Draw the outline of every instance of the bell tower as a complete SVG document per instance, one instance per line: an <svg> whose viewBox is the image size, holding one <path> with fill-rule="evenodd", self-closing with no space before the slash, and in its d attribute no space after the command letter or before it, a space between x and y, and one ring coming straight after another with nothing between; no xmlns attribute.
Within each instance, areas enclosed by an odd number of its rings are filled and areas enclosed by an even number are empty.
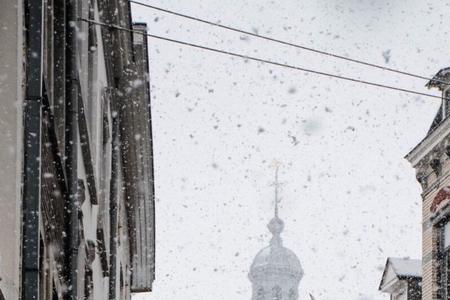
<svg viewBox="0 0 450 300"><path fill-rule="evenodd" d="M267 227L272 234L272 238L269 245L261 250L254 259L249 272L249 278L252 284L252 300L298 300L298 286L304 274L300 261L293 251L283 246L281 235L284 228L284 222L278 217L278 205L279 201L278 192L279 187L278 176L278 166L275 175L275 203L274 216L268 224Z"/></svg>

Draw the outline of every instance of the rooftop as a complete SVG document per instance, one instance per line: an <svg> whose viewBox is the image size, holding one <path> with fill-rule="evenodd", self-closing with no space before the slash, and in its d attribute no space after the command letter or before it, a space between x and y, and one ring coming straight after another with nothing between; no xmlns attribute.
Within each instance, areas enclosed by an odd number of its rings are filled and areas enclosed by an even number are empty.
<svg viewBox="0 0 450 300"><path fill-rule="evenodd" d="M382 278L380 283L379 290L383 292L391 293L396 290L397 290L403 280L408 279L416 278L416 280L421 280L422 276L422 261L418 259L402 258L393 258L388 258L384 269Z"/></svg>
<svg viewBox="0 0 450 300"><path fill-rule="evenodd" d="M422 262L420 259L398 258L388 258L388 260L392 265L393 269L395 272L397 276L404 277L421 277L422 275Z"/></svg>

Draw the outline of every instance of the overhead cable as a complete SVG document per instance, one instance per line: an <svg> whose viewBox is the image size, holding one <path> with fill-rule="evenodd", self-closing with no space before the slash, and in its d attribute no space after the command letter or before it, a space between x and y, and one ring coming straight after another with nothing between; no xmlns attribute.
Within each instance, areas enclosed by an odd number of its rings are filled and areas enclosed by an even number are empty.
<svg viewBox="0 0 450 300"><path fill-rule="evenodd" d="M414 94L417 95L433 98L442 99L442 97L435 95L388 85L366 81L355 78L342 76L330 73L310 69L288 64L276 62L264 59L258 58L224 50L222 50L178 40L156 35L150 34L143 31L135 30L119 26L113 24L109 24L93 20L82 18L78 20L107 27L113 29L122 30L137 34L139 34L153 38L195 48L209 51L235 57L241 58L245 60L250 60L296 70L343 80L367 85ZM450 98L446 99L450 100Z"/></svg>
<svg viewBox="0 0 450 300"><path fill-rule="evenodd" d="M191 16L170 10L144 3L133 0L129 0L131 3L159 11L195 21L225 29L247 35L263 39L285 45L316 53L322 55L348 61L354 63L363 65L387 71L420 79L431 81L431 80L445 85L450 85L450 83L434 78L429 77L415 74L408 72L383 66L377 64L348 57L325 51L319 50L309 47L302 45L289 42L252 32L217 23L196 17Z"/></svg>

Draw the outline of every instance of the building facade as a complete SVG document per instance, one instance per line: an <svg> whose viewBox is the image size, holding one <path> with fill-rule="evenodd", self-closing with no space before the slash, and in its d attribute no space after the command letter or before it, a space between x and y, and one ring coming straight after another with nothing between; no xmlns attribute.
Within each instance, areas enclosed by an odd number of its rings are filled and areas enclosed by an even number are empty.
<svg viewBox="0 0 450 300"><path fill-rule="evenodd" d="M382 279L380 283L379 290L390 295L390 300L422 300L421 290L422 291L421 283L422 265L421 260L418 260L406 258L388 258L383 273Z"/></svg>
<svg viewBox="0 0 450 300"><path fill-rule="evenodd" d="M406 157L416 171L416 177L422 188L422 276L422 300L450 299L450 208L449 204L450 190L450 118L448 118L450 111L450 68L439 71L427 85L430 88L438 88L442 93L442 99L440 108L426 136Z"/></svg>
<svg viewBox="0 0 450 300"><path fill-rule="evenodd" d="M0 120L2 127L0 138L6 147L0 147L1 174L3 178L0 187L0 236L4 237L0 247L0 295L7 299L129 299L132 292L151 291L154 278L155 252L154 185L150 103L146 31L145 24L132 24L130 5L127 0L27 0L5 1L0 14L2 33L0 37L0 62L4 71L0 75ZM121 30L99 25L91 21L117 25L129 30Z"/></svg>

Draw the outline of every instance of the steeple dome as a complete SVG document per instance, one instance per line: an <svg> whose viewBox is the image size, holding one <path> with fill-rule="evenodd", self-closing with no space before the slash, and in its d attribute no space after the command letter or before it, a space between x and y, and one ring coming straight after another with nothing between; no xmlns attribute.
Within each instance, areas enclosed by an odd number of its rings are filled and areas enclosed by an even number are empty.
<svg viewBox="0 0 450 300"><path fill-rule="evenodd" d="M275 193L275 214L267 226L269 230L273 235L269 245L261 250L254 259L249 272L249 278L252 283L253 291L252 300L298 300L298 286L304 274L300 261L293 251L283 246L281 236L284 226L284 222L278 217L278 168L276 172Z"/></svg>

